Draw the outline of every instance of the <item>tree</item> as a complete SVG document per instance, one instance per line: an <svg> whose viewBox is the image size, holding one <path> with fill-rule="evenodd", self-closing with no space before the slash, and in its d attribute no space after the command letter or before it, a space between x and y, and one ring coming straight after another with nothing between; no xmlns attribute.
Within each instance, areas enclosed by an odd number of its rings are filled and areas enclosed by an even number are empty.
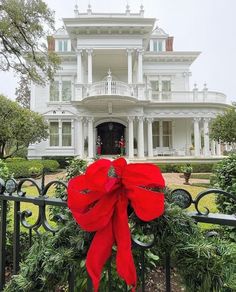
<svg viewBox="0 0 236 292"><path fill-rule="evenodd" d="M8 99L2 95L0 95L0 155L0 159L5 159L14 155L17 151L21 149L29 146L29 144L39 142L44 139L48 138L48 126L41 115L32 111L23 108L15 102Z"/></svg>
<svg viewBox="0 0 236 292"><path fill-rule="evenodd" d="M46 81L52 79L56 69L58 69L59 62L59 58L54 51L48 51L45 41L47 37L54 28L54 14L42 0L0 0L0 69L3 71L9 71L11 68L15 72L23 75L38 84L45 85Z"/></svg>
<svg viewBox="0 0 236 292"><path fill-rule="evenodd" d="M235 109L231 109L222 114L217 116L215 120L212 122L210 135L212 139L225 143L227 143L231 144L236 143L236 111Z"/></svg>
<svg viewBox="0 0 236 292"><path fill-rule="evenodd" d="M16 98L16 100L22 107L30 109L30 88L29 79L25 78L25 76L21 75L20 80L18 83L18 87L17 87L15 92Z"/></svg>

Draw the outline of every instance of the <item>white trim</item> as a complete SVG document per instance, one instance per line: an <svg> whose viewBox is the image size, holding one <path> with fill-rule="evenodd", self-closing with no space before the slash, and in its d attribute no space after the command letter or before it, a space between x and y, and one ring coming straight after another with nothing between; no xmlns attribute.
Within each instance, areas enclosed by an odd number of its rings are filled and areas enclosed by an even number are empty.
<svg viewBox="0 0 236 292"><path fill-rule="evenodd" d="M110 122L112 122L119 123L125 126L125 127L129 127L128 126L127 122L124 121L118 118L103 118L105 119L100 119L94 123L94 127L96 127L103 123Z"/></svg>

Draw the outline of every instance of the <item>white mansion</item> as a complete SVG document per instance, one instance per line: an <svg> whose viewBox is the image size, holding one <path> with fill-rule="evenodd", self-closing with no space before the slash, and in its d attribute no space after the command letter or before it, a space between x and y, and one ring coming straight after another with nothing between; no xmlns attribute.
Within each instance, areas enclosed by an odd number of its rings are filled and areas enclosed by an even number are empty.
<svg viewBox="0 0 236 292"><path fill-rule="evenodd" d="M212 120L220 113L231 106L223 93L209 91L206 86L200 91L196 85L191 91L189 86L190 66L201 53L191 52L173 51L173 39L159 27L155 27L156 18L144 18L144 11L141 5L139 13L131 13L128 4L125 13L93 13L90 4L86 13L80 13L76 5L74 17L64 19L64 28L57 31L48 44L48 49L56 51L62 59L61 68L57 73L55 80L45 87L41 87L33 84L31 90L31 109L42 114L49 123L50 127L49 140L30 146L28 152L29 158L39 158L43 156L72 156L92 158L96 155L98 136L101 141L101 155L111 155L119 153L119 141L123 135L126 143L126 155L131 159L136 157L141 159L164 155L205 157L220 156L222 148L219 144L209 139L209 126Z"/></svg>

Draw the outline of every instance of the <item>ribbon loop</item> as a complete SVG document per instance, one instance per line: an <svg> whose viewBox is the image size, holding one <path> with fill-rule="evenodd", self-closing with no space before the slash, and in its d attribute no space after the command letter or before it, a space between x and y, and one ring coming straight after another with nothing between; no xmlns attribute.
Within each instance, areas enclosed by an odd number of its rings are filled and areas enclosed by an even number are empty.
<svg viewBox="0 0 236 292"><path fill-rule="evenodd" d="M150 221L162 215L164 211L164 194L161 192L154 192L148 189L153 187L161 189L165 187L165 182L159 168L155 165L146 163L142 164L127 164L126 159L120 158L112 162L105 159L101 159L90 165L86 170L85 174L74 178L69 181L68 188L68 205L74 218L81 227L83 229L90 232L96 232L89 249L86 261L86 266L89 274L93 282L95 292L98 291L99 283L103 267L108 259L111 255L113 244L117 246L116 262L118 274L125 280L127 284L133 287L132 291L135 291L136 287L137 279L135 266L131 250L131 237L128 222L127 208L130 202L137 216L144 221ZM114 168L115 174L110 175L109 171Z"/></svg>

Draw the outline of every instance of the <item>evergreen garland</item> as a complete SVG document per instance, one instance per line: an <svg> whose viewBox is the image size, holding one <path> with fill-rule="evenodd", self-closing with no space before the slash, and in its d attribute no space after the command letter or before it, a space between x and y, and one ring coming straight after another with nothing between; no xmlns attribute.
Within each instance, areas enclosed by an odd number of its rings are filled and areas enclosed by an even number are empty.
<svg viewBox="0 0 236 292"><path fill-rule="evenodd" d="M203 292L215 291L230 292L236 291L236 245L220 239L209 239L204 236L197 225L186 213L177 206L170 203L170 192L166 188L166 208L165 213L162 217L145 224L138 219L133 213L130 216L130 221L132 236L145 239L144 233L154 233L156 237L156 244L150 251L146 252L148 269L153 269L153 262L157 264L163 262L167 251L171 256L172 265L176 267L186 289L186 291ZM59 285L65 285L70 271L75 268L76 280L76 291L84 291L87 283L87 274L85 268L85 257L93 235L89 233L82 231L74 221L68 211L66 211L66 222L61 227L60 231L53 236L46 233L41 236L33 245L26 259L21 263L21 267L19 275L14 276L5 288L4 292L52 291ZM115 266L112 261L111 268L112 266L113 284L112 291L124 291L124 285L117 275L115 270ZM101 291L105 291L107 275L104 271L100 286ZM137 268L140 257L140 249L134 249L133 252Z"/></svg>

